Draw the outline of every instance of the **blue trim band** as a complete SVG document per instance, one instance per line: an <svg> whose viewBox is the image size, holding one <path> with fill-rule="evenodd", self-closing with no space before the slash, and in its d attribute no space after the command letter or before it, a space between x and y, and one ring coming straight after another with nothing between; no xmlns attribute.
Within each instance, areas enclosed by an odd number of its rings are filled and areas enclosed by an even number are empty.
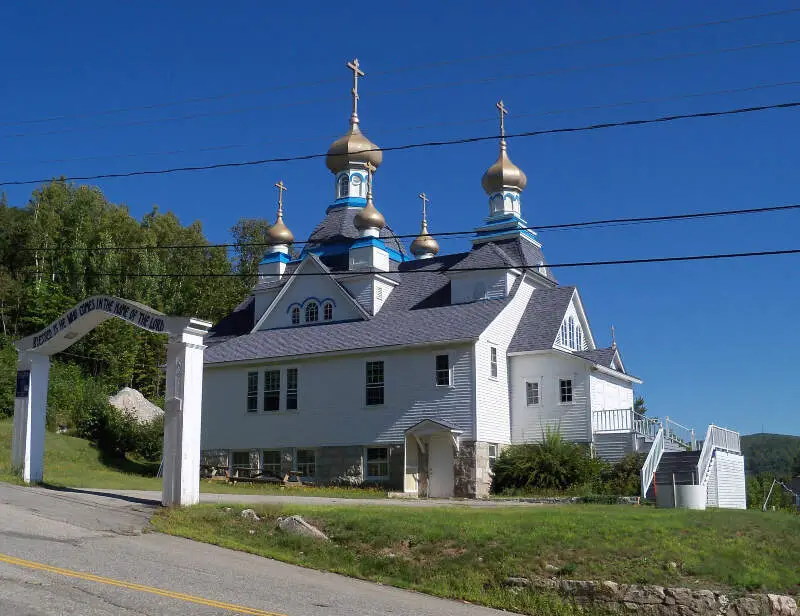
<svg viewBox="0 0 800 616"><path fill-rule="evenodd" d="M277 252L266 254L260 262L260 264L268 264L272 263L281 262L285 264L290 262L290 258L287 253Z"/></svg>

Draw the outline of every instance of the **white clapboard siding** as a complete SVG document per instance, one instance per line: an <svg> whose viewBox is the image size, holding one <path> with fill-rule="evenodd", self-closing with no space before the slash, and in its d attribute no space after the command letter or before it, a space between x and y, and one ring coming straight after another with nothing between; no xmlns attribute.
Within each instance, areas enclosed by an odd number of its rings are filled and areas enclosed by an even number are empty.
<svg viewBox="0 0 800 616"><path fill-rule="evenodd" d="M744 466L744 457L740 455L717 450L714 455L713 464L709 472L712 473L708 483L708 506L714 506L722 508L743 509L747 508Z"/></svg>
<svg viewBox="0 0 800 616"><path fill-rule="evenodd" d="M608 410L629 409L633 407L633 387L631 383L610 375L597 372L593 372L590 379L591 395L591 409L595 411Z"/></svg>
<svg viewBox="0 0 800 616"><path fill-rule="evenodd" d="M342 446L381 443L403 443L405 429L423 419L439 419L456 425L464 431L463 438L474 439L473 382L472 374L473 344L463 344L459 346L440 346L352 355L329 356L292 362L262 363L224 367L206 366L204 379L202 430L202 449ZM263 372L267 369L280 369L282 383L281 412L246 412L247 372L258 370L260 379L259 403L263 409ZM383 359L385 363L385 404L381 406L365 406L365 362ZM286 367L298 367L298 411L284 411ZM449 353L452 369L452 387L437 387L435 383L435 355Z"/></svg>
<svg viewBox="0 0 800 616"><path fill-rule="evenodd" d="M636 434L629 432L621 432L619 433L603 433L594 435L594 442L596 455L600 458L610 462L616 462L625 456L635 451L636 443Z"/></svg>
<svg viewBox="0 0 800 616"><path fill-rule="evenodd" d="M523 282L507 305L481 335L475 347L476 396L475 400L477 432L477 440L493 443L511 443L510 424L510 408L508 378L508 362L507 350L530 299L533 288L529 283ZM491 377L491 347L497 347L497 378Z"/></svg>
<svg viewBox="0 0 800 616"><path fill-rule="evenodd" d="M568 440L587 443L592 440L588 365L584 360L555 351L527 355L518 355L510 357L511 373L511 423L513 443L539 442L548 430L558 430ZM538 381L540 390L540 405L527 406L526 381ZM573 403L560 403L559 379L572 379L573 391Z"/></svg>

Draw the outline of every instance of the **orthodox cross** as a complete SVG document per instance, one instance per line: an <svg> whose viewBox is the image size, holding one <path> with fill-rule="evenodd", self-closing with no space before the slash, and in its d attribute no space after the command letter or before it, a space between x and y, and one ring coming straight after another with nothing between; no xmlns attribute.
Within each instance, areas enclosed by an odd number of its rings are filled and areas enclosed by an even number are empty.
<svg viewBox="0 0 800 616"><path fill-rule="evenodd" d="M359 97L358 92L358 76L364 77L365 73L360 68L359 62L356 57L352 62L348 62L346 66L353 71L353 86L352 90L353 102L353 110L352 117L357 120L357 109Z"/></svg>
<svg viewBox="0 0 800 616"><path fill-rule="evenodd" d="M499 111L500 127L500 132L501 138L505 138L504 117L507 113L508 115L508 110L505 106L502 100L495 104Z"/></svg>
<svg viewBox="0 0 800 616"><path fill-rule="evenodd" d="M611 328L612 346L612 348L616 348L615 332L615 328L612 324Z"/></svg>
<svg viewBox="0 0 800 616"><path fill-rule="evenodd" d="M430 200L424 192L423 192L418 195L418 196L422 201L422 207L423 221L426 221L426 209L427 205L430 201Z"/></svg>
<svg viewBox="0 0 800 616"><path fill-rule="evenodd" d="M288 189L281 180L274 185L278 189L279 193L278 210L278 216L282 216L283 210L283 192Z"/></svg>
<svg viewBox="0 0 800 616"><path fill-rule="evenodd" d="M367 196L368 200L372 198L372 193L373 173L377 168L372 162L366 162L366 168L368 173Z"/></svg>

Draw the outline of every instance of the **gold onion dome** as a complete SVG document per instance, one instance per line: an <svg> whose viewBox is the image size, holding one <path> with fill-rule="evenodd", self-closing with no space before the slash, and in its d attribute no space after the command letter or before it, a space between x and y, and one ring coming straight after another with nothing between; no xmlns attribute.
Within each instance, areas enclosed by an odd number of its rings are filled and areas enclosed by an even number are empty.
<svg viewBox="0 0 800 616"><path fill-rule="evenodd" d="M266 243L272 246L290 244L294 241L294 237L292 233L283 221L282 215L279 214L274 224L267 231Z"/></svg>
<svg viewBox="0 0 800 616"><path fill-rule="evenodd" d="M354 225L360 232L371 228L378 229L384 228L386 224L384 216L380 213L374 205L370 194L367 198L366 206L361 209L355 216L353 221Z"/></svg>
<svg viewBox="0 0 800 616"><path fill-rule="evenodd" d="M350 129L347 133L332 144L327 153L326 164L330 171L335 174L340 172L350 167L354 164L363 165L371 164L376 168L382 163L382 153L378 147L362 134L357 118L352 118L350 124Z"/></svg>
<svg viewBox="0 0 800 616"><path fill-rule="evenodd" d="M482 185L485 192L490 195L508 189L524 190L527 184L527 178L523 171L512 162L508 156L505 138L500 143L500 153L497 160L484 174L482 180Z"/></svg>
<svg viewBox="0 0 800 616"><path fill-rule="evenodd" d="M429 234L426 220L423 220L420 235L415 238L410 247L410 251L415 257L419 257L428 254L436 255L440 249L438 242Z"/></svg>

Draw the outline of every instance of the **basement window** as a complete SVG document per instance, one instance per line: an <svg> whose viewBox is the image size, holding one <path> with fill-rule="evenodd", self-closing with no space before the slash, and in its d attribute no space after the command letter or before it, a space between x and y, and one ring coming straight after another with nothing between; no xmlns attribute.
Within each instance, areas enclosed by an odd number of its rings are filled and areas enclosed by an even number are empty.
<svg viewBox="0 0 800 616"><path fill-rule="evenodd" d="M281 478L281 454L280 450L264 450L262 454L263 458L262 469L263 474L270 477Z"/></svg>
<svg viewBox="0 0 800 616"><path fill-rule="evenodd" d="M316 473L316 452L312 449L298 449L296 452L295 466L297 471L301 477L314 477Z"/></svg>
<svg viewBox="0 0 800 616"><path fill-rule="evenodd" d="M488 444L488 456L490 470L494 468L498 455L498 445L494 444Z"/></svg>
<svg viewBox="0 0 800 616"><path fill-rule="evenodd" d="M367 447L365 456L366 462L366 469L365 475L367 479L387 479L389 476L388 448L384 447Z"/></svg>
<svg viewBox="0 0 800 616"><path fill-rule="evenodd" d="M239 477L249 477L251 468L249 451L234 451L232 454L231 475Z"/></svg>

